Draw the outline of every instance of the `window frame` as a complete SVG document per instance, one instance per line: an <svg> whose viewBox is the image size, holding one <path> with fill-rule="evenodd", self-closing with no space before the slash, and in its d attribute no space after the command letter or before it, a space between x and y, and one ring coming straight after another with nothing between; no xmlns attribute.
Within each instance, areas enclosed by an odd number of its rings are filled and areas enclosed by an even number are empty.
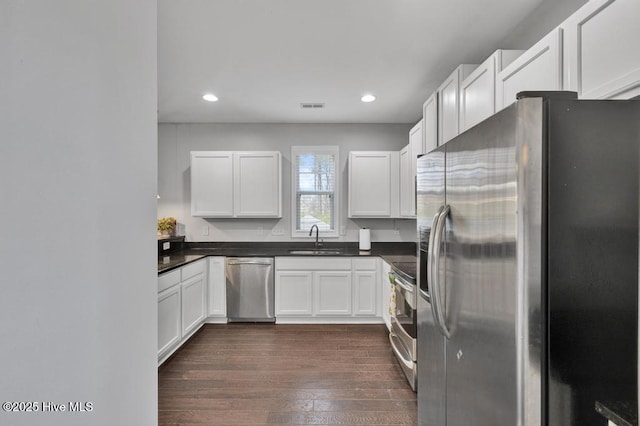
<svg viewBox="0 0 640 426"><path fill-rule="evenodd" d="M335 145L329 146L307 146L302 145L291 147L291 234L293 238L309 238L309 230L298 230L297 226L300 219L298 216L298 191L296 186L298 165L296 160L298 155L303 154L317 154L315 155L330 154L334 156L333 216L332 214L333 230L329 231L319 231L319 236L324 238L339 237L340 221L340 188L339 184L340 180L340 169L339 146ZM329 193L328 191L300 191L300 194L312 194Z"/></svg>

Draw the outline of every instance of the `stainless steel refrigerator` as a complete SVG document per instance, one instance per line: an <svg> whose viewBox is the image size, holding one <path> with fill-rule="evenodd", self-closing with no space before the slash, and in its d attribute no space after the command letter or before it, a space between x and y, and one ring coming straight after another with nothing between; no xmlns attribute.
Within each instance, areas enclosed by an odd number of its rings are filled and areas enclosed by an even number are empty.
<svg viewBox="0 0 640 426"><path fill-rule="evenodd" d="M637 400L638 235L640 111L639 101L584 101L567 92L523 94L515 104L418 159L417 204L419 242L418 359L418 424L439 426L590 425L607 424L594 409L595 400Z"/></svg>

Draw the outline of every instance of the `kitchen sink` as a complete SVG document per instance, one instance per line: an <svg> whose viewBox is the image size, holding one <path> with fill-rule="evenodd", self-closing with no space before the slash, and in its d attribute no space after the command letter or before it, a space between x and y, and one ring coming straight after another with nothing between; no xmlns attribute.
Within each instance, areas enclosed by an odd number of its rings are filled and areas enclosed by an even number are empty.
<svg viewBox="0 0 640 426"><path fill-rule="evenodd" d="M294 255L340 255L344 253L340 250L332 249L310 249L308 250L291 250L290 249L289 254Z"/></svg>

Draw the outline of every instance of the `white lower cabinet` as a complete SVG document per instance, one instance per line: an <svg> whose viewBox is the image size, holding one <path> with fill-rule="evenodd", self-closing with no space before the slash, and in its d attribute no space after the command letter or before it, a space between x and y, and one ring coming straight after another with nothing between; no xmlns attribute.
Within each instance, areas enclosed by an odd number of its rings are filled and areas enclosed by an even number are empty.
<svg viewBox="0 0 640 426"><path fill-rule="evenodd" d="M207 314L206 304L207 300L206 295L207 267L206 258L186 265L179 269L160 275L158 281L158 364L162 363L194 333L204 324Z"/></svg>
<svg viewBox="0 0 640 426"><path fill-rule="evenodd" d="M351 306L351 270L347 271L318 271L314 272L314 300L315 302L314 311L316 315L345 316L350 316L352 311Z"/></svg>
<svg viewBox="0 0 640 426"><path fill-rule="evenodd" d="M392 292L391 285L388 278L391 271L391 266L385 261L381 261L381 285L382 293L381 302L382 317L389 330L391 329L391 320L390 303Z"/></svg>
<svg viewBox="0 0 640 426"><path fill-rule="evenodd" d="M377 300L378 276L377 271L354 271L353 290L353 314L360 316L376 316L378 311L377 308Z"/></svg>
<svg viewBox="0 0 640 426"><path fill-rule="evenodd" d="M206 290L204 274L200 274L181 283L182 326L182 336L188 336L204 323L207 315L206 304Z"/></svg>
<svg viewBox="0 0 640 426"><path fill-rule="evenodd" d="M157 346L159 358L166 353L177 346L181 339L181 310L180 287L179 283L172 287L158 294L158 344Z"/></svg>
<svg viewBox="0 0 640 426"><path fill-rule="evenodd" d="M225 266L225 257L219 256L213 256L208 258L209 263L208 280L208 318L207 322L212 323L226 323L226 289Z"/></svg>
<svg viewBox="0 0 640 426"><path fill-rule="evenodd" d="M286 322L293 323L347 323L351 322L370 323L380 323L379 305L380 289L378 274L378 266L379 258L362 259L345 257L317 258L293 257L277 257L275 262L276 266L275 281L275 295L276 321L280 323Z"/></svg>
<svg viewBox="0 0 640 426"><path fill-rule="evenodd" d="M275 307L276 317L281 316L311 316L313 313L313 273L304 271L276 271L275 280L275 296L276 294Z"/></svg>

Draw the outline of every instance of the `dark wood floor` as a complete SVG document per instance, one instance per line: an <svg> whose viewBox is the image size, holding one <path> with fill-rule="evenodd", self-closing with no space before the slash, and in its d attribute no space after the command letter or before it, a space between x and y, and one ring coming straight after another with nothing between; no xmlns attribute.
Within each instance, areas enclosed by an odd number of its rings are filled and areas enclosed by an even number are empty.
<svg viewBox="0 0 640 426"><path fill-rule="evenodd" d="M225 425L417 425L416 395L410 388L392 354L385 325L302 325L231 324L227 325L207 325L171 359L159 369L159 425L192 424Z"/></svg>

